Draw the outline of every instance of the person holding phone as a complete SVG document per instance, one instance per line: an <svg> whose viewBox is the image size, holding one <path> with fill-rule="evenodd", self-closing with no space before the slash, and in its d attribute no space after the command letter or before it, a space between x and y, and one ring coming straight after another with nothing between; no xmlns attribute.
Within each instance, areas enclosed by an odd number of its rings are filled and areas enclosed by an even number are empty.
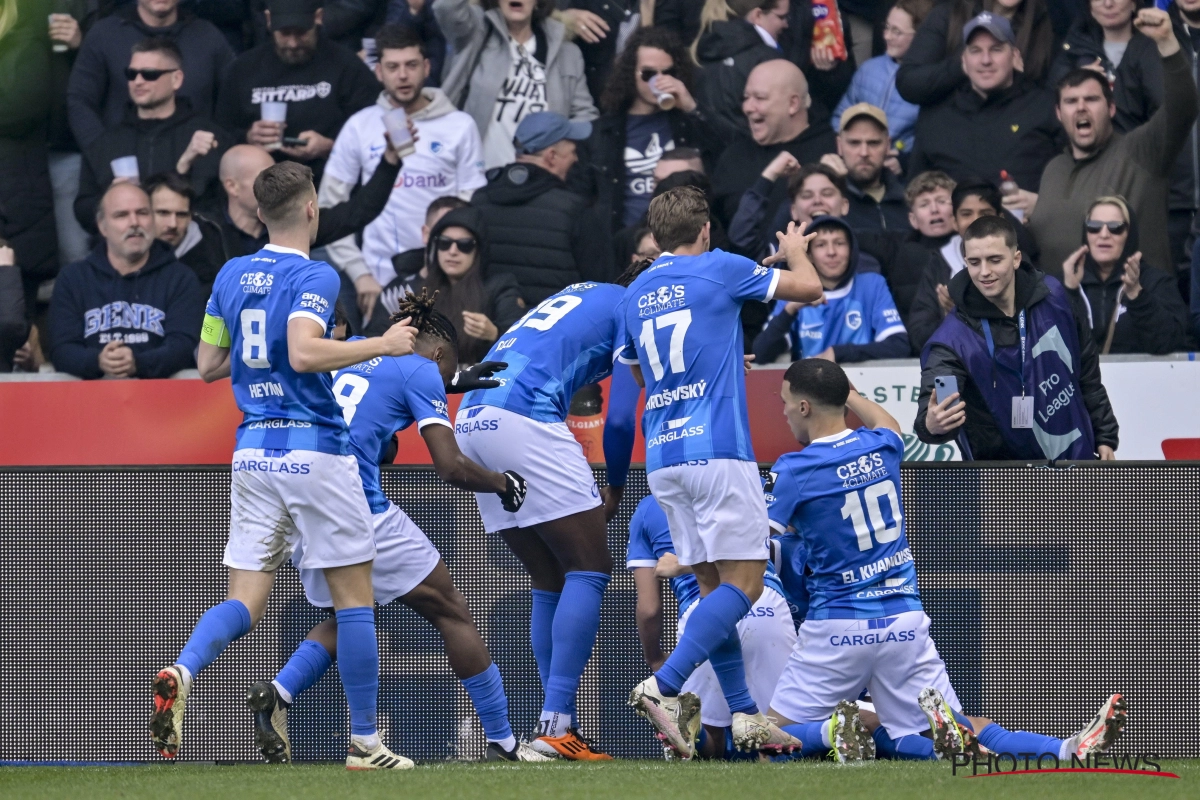
<svg viewBox="0 0 1200 800"><path fill-rule="evenodd" d="M1101 379L1098 352L1088 324L1061 283L1022 262L1013 224L1001 216L982 216L962 232L965 268L952 278L948 288L954 307L922 350L922 376L915 432L922 441L935 445L957 440L965 460L1113 460L1118 446L1118 425Z"/></svg>

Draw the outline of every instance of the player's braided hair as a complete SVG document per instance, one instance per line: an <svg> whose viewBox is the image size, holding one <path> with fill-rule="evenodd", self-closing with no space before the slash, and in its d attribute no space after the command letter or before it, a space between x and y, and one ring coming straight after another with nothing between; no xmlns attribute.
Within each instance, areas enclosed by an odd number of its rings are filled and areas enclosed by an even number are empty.
<svg viewBox="0 0 1200 800"><path fill-rule="evenodd" d="M643 272L654 263L654 259L643 258L632 263L616 280L617 284L626 288Z"/></svg>
<svg viewBox="0 0 1200 800"><path fill-rule="evenodd" d="M456 330L450 319L434 308L437 292L429 296L427 288L422 288L420 296L408 290L399 302L396 313L391 316L390 320L393 324L410 317L410 324L417 329L419 335L427 335L448 342L457 349L458 339Z"/></svg>

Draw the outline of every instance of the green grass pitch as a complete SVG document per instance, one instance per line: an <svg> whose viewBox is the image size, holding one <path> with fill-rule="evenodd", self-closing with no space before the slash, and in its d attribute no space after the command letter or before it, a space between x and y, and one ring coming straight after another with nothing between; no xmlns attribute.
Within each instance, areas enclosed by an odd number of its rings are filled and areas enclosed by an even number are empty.
<svg viewBox="0 0 1200 800"><path fill-rule="evenodd" d="M583 800L591 798L721 800L864 798L895 800L1035 798L1154 800L1161 798L1200 798L1200 761L1160 761L1163 771L1179 774L1180 779L1106 774L1034 774L972 779L953 777L948 763L882 762L844 767L829 763L676 765L649 761L618 761L602 764L495 765L455 763L419 765L415 770L395 773L352 773L335 764L283 766L181 764L123 767L0 767L0 797L10 800L21 798L125 798L247 800L255 798L319 798L323 800L356 800L370 798L448 800L452 798Z"/></svg>

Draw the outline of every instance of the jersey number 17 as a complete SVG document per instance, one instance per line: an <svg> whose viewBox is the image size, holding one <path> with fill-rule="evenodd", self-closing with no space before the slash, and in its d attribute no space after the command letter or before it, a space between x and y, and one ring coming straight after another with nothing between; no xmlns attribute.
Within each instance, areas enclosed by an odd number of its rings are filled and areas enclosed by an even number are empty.
<svg viewBox="0 0 1200 800"><path fill-rule="evenodd" d="M686 369L684 358L684 342L687 331L692 321L692 313L690 309L683 309L659 315L651 319L644 320L640 335L639 342L645 350L655 381L662 380L667 371L662 362L655 338L656 330L671 329L668 365L672 373L683 373Z"/></svg>

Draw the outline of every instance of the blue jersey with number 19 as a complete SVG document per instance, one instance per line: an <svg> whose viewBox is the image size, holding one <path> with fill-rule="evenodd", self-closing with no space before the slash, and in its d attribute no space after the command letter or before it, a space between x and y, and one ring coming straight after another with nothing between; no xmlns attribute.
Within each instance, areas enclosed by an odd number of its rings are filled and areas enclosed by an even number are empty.
<svg viewBox="0 0 1200 800"><path fill-rule="evenodd" d="M810 604L807 619L871 619L922 610L911 551L906 538L900 491L900 464L904 449L903 439L891 430L862 428L815 440L800 452L783 455L772 468L766 488L770 526L781 534L791 526L803 541Z"/></svg>
<svg viewBox="0 0 1200 800"><path fill-rule="evenodd" d="M347 426L331 391L332 379L329 373L299 373L292 369L288 356L287 327L292 318L309 318L330 332L340 283L337 274L327 263L312 260L299 251L268 244L260 252L228 261L218 274L205 313L222 320L231 337L231 376L235 399L245 417L237 432L237 448L298 449L341 455L350 453Z"/></svg>
<svg viewBox="0 0 1200 800"><path fill-rule="evenodd" d="M626 331L617 357L624 363L639 364L647 387L642 427L646 443L646 467L648 471L701 459L730 459L754 461L748 422L743 361L744 346L740 318L741 307L746 300L768 301L773 297L780 273L743 257L716 250L697 256L675 256L667 252L636 278L624 294L622 316Z"/></svg>
<svg viewBox="0 0 1200 800"><path fill-rule="evenodd" d="M336 371L332 390L349 426L351 450L357 461L367 500L373 514L383 513L391 504L381 488L379 464L395 433L409 427L415 422L420 430L430 423L450 426L444 383L436 362L416 354L400 357L380 357Z"/></svg>
<svg viewBox="0 0 1200 800"><path fill-rule="evenodd" d="M501 408L540 422L565 422L571 397L583 386L602 380L611 373L614 347L618 337L619 319L618 308L625 290L613 284L581 283L569 286L541 303L505 332L488 352L484 360L505 362L509 366L492 376L502 384L497 388L471 391L464 399L462 408L485 405Z"/></svg>

